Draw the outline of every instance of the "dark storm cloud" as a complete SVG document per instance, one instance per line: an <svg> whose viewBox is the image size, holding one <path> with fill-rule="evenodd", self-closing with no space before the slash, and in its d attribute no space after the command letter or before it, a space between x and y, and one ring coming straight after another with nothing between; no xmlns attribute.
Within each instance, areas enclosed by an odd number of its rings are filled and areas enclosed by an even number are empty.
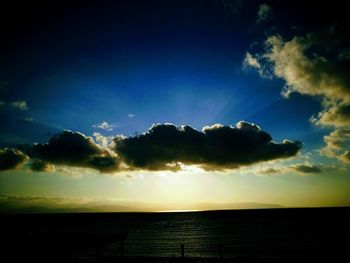
<svg viewBox="0 0 350 263"><path fill-rule="evenodd" d="M0 149L0 171L2 171L14 169L18 168L20 166L29 159L27 155L26 155L21 151L16 149L12 149L4 148L5 149Z"/></svg>
<svg viewBox="0 0 350 263"><path fill-rule="evenodd" d="M207 170L220 170L234 168L244 165L254 164L258 162L282 158L287 158L296 155L301 148L301 143L292 141L286 140L281 143L274 142L269 134L261 130L257 125L241 121L235 127L229 126L216 125L204 127L202 131L198 131L189 126L184 126L178 127L172 124L161 124L153 125L145 134L125 138L119 137L115 139L116 146L115 151L129 166L141 169L156 170L175 170L180 168L175 164L181 163L190 165L193 164L198 165Z"/></svg>
<svg viewBox="0 0 350 263"><path fill-rule="evenodd" d="M107 149L101 147L94 143L93 139L78 132L66 131L54 136L45 144L35 144L27 150L29 156L48 162L55 164L82 167L86 167L96 169L102 172L111 172L119 169L119 163L114 153L111 152Z"/></svg>
<svg viewBox="0 0 350 263"><path fill-rule="evenodd" d="M19 147L20 150L6 149L1 151L1 170L13 169L28 159L24 152L31 158L30 168L34 171L54 171L54 165L62 165L91 168L103 172L113 172L125 170L147 170L156 171L163 170L176 171L182 169L181 164L197 165L206 170L223 170L232 169L242 166L275 159L286 158L296 155L301 148L300 142L286 140L281 143L272 141L272 137L258 126L241 120L236 126L225 126L218 124L204 127L201 132L189 126L178 127L172 124L155 124L147 132L137 136L124 137L120 136L114 138L114 152L107 147L96 144L93 139L78 132L65 131L54 136L45 144L36 144Z"/></svg>

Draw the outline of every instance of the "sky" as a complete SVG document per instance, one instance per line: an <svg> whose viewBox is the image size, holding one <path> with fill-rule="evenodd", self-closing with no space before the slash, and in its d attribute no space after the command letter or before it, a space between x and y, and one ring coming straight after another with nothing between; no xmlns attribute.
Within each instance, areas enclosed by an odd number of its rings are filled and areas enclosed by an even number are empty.
<svg viewBox="0 0 350 263"><path fill-rule="evenodd" d="M303 1L213 0L193 1L132 1L63 1L2 3L1 8L7 15L0 18L1 43L0 48L0 212L41 212L197 210L284 207L350 206L350 79L349 74L350 42L346 21L346 4L341 1L310 3Z"/></svg>

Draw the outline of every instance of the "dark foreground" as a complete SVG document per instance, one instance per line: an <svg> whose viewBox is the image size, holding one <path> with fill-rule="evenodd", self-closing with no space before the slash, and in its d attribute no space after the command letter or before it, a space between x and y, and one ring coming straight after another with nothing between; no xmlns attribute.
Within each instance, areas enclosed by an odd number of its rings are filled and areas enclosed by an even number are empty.
<svg viewBox="0 0 350 263"><path fill-rule="evenodd" d="M314 208L310 209L275 209L253 210L221 211L181 213L134 213L78 214L1 215L1 235L2 243L1 262L78 262L232 262L290 262L326 260L330 262L347 261L348 257L350 226L350 208Z"/></svg>

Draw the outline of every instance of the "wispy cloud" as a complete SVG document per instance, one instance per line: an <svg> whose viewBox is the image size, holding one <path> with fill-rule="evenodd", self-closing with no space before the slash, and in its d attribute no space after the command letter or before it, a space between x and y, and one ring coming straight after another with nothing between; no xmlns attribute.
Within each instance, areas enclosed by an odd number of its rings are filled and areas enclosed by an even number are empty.
<svg viewBox="0 0 350 263"><path fill-rule="evenodd" d="M16 100L18 101L11 102L9 105L13 108L21 110L28 110L28 107L26 101L20 100Z"/></svg>
<svg viewBox="0 0 350 263"><path fill-rule="evenodd" d="M112 131L116 126L117 125L112 125L105 121L102 121L102 122L98 124L94 124L92 127L101 129L109 131Z"/></svg>
<svg viewBox="0 0 350 263"><path fill-rule="evenodd" d="M280 175L288 173L295 173L301 175L321 174L323 170L325 168L321 165L312 164L308 162L304 163L284 166L262 167L256 171L257 174L270 175Z"/></svg>
<svg viewBox="0 0 350 263"><path fill-rule="evenodd" d="M259 75L264 78L267 78L271 79L272 77L273 76L269 70L270 69L260 62L258 57L253 55L250 52L246 52L243 62L243 70L247 71L247 70L251 68L258 71Z"/></svg>

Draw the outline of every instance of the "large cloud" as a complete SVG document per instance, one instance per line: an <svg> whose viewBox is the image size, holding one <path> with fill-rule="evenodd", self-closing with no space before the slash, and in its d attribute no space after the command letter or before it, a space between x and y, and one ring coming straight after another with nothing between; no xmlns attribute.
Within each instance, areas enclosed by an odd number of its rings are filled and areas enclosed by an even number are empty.
<svg viewBox="0 0 350 263"><path fill-rule="evenodd" d="M270 72L276 77L284 79L286 84L282 92L283 96L287 97L293 92L320 98L322 101L323 110L316 116L312 116L311 122L320 126L326 126L342 130L338 134L344 134L350 132L350 77L349 73L350 63L350 57L346 55L348 51L342 44L342 41L337 38L336 27L331 27L323 32L309 34L305 37L295 37L287 41L278 35L274 35L267 38L264 52L255 54L247 53L244 62L244 66L250 66L258 70L261 76L261 68L268 67ZM343 158L349 149L348 146L345 148L338 148L336 157L341 160L347 160ZM327 147L321 152L328 153L333 149L327 149L329 136L325 136ZM318 51L323 52L322 56L314 52ZM246 63L250 61L255 63Z"/></svg>
<svg viewBox="0 0 350 263"><path fill-rule="evenodd" d="M150 170L154 171L165 170L176 171L182 169L182 165L197 165L206 170L222 170L231 169L264 161L295 156L302 146L300 142L286 140L281 143L274 142L269 134L261 130L259 126L241 120L235 127L217 124L212 126L205 126L201 132L189 126L178 127L172 124L155 124L145 133L141 135L128 137L120 136L115 137L113 141L110 137L106 138L99 134L94 134L97 144L93 139L78 132L65 131L52 137L47 143L22 146L21 150L32 158L30 168L35 171L52 171L56 168L52 165L61 165L96 169L102 172L112 172L129 170ZM0 155L3 160L1 164L1 170L15 168L29 158L19 150L3 150ZM7 161L16 157L15 161Z"/></svg>
<svg viewBox="0 0 350 263"><path fill-rule="evenodd" d="M29 156L54 164L82 167L86 167L96 169L102 172L110 172L118 170L119 166L119 162L117 156L112 152L105 148L103 148L94 143L93 139L78 132L65 131L53 137L45 144L36 144L27 150ZM37 164L33 167L40 168Z"/></svg>
<svg viewBox="0 0 350 263"><path fill-rule="evenodd" d="M22 151L15 149L10 149L6 148L4 149L0 149L0 171L15 169L22 165L24 163L29 159L27 155L25 155Z"/></svg>
<svg viewBox="0 0 350 263"><path fill-rule="evenodd" d="M234 168L241 166L274 159L291 157L297 154L301 147L300 142L286 140L281 143L274 142L269 134L261 130L257 125L241 121L235 127L218 125L208 126L204 127L202 131L198 131L190 126L184 126L178 127L172 124L160 124L154 125L145 133L139 136L127 137L117 137L115 140L115 150L122 159L131 167L140 169L159 170L175 170L180 169L179 163L190 165L194 164L208 170L218 170Z"/></svg>

